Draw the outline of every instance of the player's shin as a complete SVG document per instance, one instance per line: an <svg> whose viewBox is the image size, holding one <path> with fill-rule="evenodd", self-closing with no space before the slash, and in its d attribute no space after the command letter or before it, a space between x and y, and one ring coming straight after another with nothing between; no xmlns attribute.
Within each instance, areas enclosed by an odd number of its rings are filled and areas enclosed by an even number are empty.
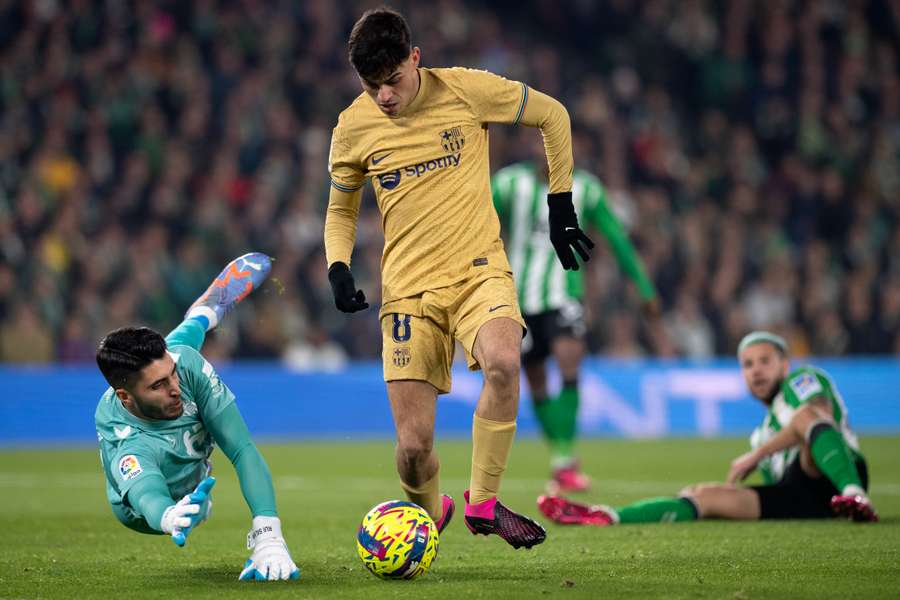
<svg viewBox="0 0 900 600"><path fill-rule="evenodd" d="M807 434L807 439L813 459L819 469L832 483L839 492L844 495L865 495L862 483L851 453L842 436L829 421L819 421L811 425Z"/></svg>
<svg viewBox="0 0 900 600"><path fill-rule="evenodd" d="M649 523L662 522L693 521L699 518L698 511L693 501L685 497L677 498L661 497L641 501L616 509L620 523Z"/></svg>
<svg viewBox="0 0 900 600"><path fill-rule="evenodd" d="M558 439L554 449L554 468L569 467L573 458L573 449L577 426L577 414L579 401L577 381L571 382L565 382L555 402L556 406Z"/></svg>
<svg viewBox="0 0 900 600"><path fill-rule="evenodd" d="M408 499L412 502L425 509L435 522L441 519L443 510L440 492L440 487L439 466L433 476L427 480L417 485L408 483L401 478L401 486L404 490Z"/></svg>
<svg viewBox="0 0 900 600"><path fill-rule="evenodd" d="M516 429L516 421L504 422L495 421L474 415L472 439L473 443L472 466L470 485L470 504L478 504L497 496L502 475L506 468Z"/></svg>

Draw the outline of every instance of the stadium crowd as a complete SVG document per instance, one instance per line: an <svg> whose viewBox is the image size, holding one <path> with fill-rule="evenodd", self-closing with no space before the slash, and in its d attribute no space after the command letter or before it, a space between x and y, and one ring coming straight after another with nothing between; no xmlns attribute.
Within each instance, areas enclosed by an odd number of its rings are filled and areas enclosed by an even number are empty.
<svg viewBox="0 0 900 600"><path fill-rule="evenodd" d="M769 328L788 336L795 354L900 353L900 5L887 0L727 0L464 2L394 2L408 18L425 66L471 66L520 80L561 100L572 115L576 164L602 177L660 292L668 336L651 336L637 309L637 297L602 244L589 269L590 350L611 356L732 354L739 338L751 328ZM282 358L298 368L332 368L347 359L380 356L378 305L381 222L369 185L364 197L353 267L359 284L375 307L351 318L334 310L322 246L330 133L339 112L361 90L346 57L346 38L354 20L371 2L158 1L0 0L0 362L92 361L99 337L114 327L141 322L166 331L229 259L251 249L275 256L274 280L206 343L209 358ZM492 127L492 167L524 159L531 129Z"/></svg>

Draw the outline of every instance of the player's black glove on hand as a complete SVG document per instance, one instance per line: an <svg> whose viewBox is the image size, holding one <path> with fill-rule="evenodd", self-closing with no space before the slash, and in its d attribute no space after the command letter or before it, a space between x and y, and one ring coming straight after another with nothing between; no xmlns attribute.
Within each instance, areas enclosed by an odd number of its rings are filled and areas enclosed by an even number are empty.
<svg viewBox="0 0 900 600"><path fill-rule="evenodd" d="M365 296L362 290L357 290L354 281L353 277L347 264L340 262L336 262L331 265L328 272L328 276L333 292L337 309L346 313L353 313L368 308L369 304L365 300Z"/></svg>
<svg viewBox="0 0 900 600"><path fill-rule="evenodd" d="M594 244L579 227L572 200L572 192L548 193L550 239L564 269L571 270L579 270L579 264L574 254L573 249L579 254L582 260L586 262L590 259L589 250L593 248Z"/></svg>

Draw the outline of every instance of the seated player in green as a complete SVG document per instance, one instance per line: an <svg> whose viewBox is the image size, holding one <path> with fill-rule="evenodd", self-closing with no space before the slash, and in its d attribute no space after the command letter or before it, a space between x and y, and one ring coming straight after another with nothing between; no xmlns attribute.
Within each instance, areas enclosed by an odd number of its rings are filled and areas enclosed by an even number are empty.
<svg viewBox="0 0 900 600"><path fill-rule="evenodd" d="M271 258L261 253L250 253L233 260L189 309L183 322L165 338L151 329L128 327L115 330L102 339L95 359L110 387L100 399L95 415L102 462L107 482L107 495L115 516L127 527L143 533L171 535L177 546L183 546L190 531L209 517L211 506L210 492L214 484L209 459L215 443L235 466L242 492L252 514L252 524L247 540L252 553L239 576L240 580L298 579L300 573L288 551L277 515L274 490L268 465L252 441L233 394L199 352L207 333L238 303L265 280L271 268Z"/></svg>
<svg viewBox="0 0 900 600"><path fill-rule="evenodd" d="M556 523L602 525L655 522L689 521L701 518L738 519L787 519L845 517L857 521L878 521L877 514L867 496L868 470L856 437L849 427L846 406L833 381L823 370L809 366L790 370L787 344L783 338L767 331L756 331L745 336L738 346L738 357L744 378L751 394L768 408L761 426L755 429L751 437L752 450L733 461L725 483L702 484L686 487L677 497L649 499L619 508L575 503L558 496L541 496L538 500L539 509ZM755 469L760 469L764 481L762 485L749 486L737 485Z"/></svg>

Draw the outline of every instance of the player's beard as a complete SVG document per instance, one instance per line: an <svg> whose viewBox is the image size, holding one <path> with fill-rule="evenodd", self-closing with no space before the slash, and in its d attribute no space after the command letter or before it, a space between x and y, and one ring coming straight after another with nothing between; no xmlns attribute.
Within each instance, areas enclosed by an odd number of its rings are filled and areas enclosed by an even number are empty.
<svg viewBox="0 0 900 600"><path fill-rule="evenodd" d="M777 379L773 383L769 391L765 395L765 396L759 399L769 407L778 393L780 389L784 379Z"/></svg>
<svg viewBox="0 0 900 600"><path fill-rule="evenodd" d="M174 420L180 417L183 413L183 403L179 395L176 403L172 403L168 402L161 406L140 401L138 403L140 410L146 418L154 420Z"/></svg>

